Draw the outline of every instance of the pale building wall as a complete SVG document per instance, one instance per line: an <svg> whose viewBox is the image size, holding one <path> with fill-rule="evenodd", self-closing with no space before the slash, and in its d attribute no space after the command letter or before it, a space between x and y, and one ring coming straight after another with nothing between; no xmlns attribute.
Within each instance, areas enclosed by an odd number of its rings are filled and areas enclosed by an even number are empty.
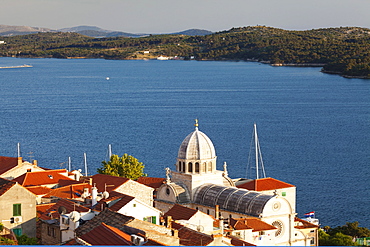
<svg viewBox="0 0 370 247"><path fill-rule="evenodd" d="M202 233L211 234L214 232L213 224L214 220L214 218L209 215L206 214L198 211L197 213L188 220L179 220L178 222L194 230L202 232Z"/></svg>
<svg viewBox="0 0 370 247"><path fill-rule="evenodd" d="M0 175L0 177L10 180L11 180L20 176L30 171L32 172L39 171L43 171L45 170L37 166L37 162L33 163L34 164L27 162L21 162L23 163L19 163L18 166L14 167L11 169Z"/></svg>
<svg viewBox="0 0 370 247"><path fill-rule="evenodd" d="M141 202L137 200L134 199L131 201L119 210L117 211L120 213L129 216L131 216L137 219L145 221L149 220L148 217L155 217L155 222L151 221L149 221L155 224L159 224L160 217L161 213L161 211L155 208Z"/></svg>
<svg viewBox="0 0 370 247"><path fill-rule="evenodd" d="M275 190L259 191L260 193L268 195L273 195L277 194L279 196L288 200L292 208L292 212L295 213L296 211L296 187L287 187L289 188L284 188Z"/></svg>
<svg viewBox="0 0 370 247"><path fill-rule="evenodd" d="M1 221L5 227L10 228L8 229L20 228L22 229L22 233L30 237L36 237L36 195L30 192L26 189L18 184L16 184L13 186L0 197L0 213ZM21 204L21 212L22 222L16 223L11 223L10 220L13 216L13 204Z"/></svg>
<svg viewBox="0 0 370 247"><path fill-rule="evenodd" d="M145 185L139 183L132 180L128 181L117 188L116 187L115 191L128 195L132 196L136 198L142 202L147 204L148 205L153 206L153 195L154 189Z"/></svg>

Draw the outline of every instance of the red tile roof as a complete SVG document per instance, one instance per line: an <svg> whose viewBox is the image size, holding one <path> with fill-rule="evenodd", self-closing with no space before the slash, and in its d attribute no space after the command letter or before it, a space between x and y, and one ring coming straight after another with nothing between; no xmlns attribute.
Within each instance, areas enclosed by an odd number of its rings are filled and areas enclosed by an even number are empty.
<svg viewBox="0 0 370 247"><path fill-rule="evenodd" d="M62 173L66 172L66 170L62 169L58 170L52 170L42 171L28 172L12 180L13 181L17 182L21 185L25 187L32 186L42 185L57 184L59 180L63 179L64 180L73 180L69 178L68 177L61 174Z"/></svg>
<svg viewBox="0 0 370 247"><path fill-rule="evenodd" d="M273 190L280 189L284 188L295 187L295 186L281 181L273 178L263 178L259 179L253 180L237 186L239 188L248 189L246 190L260 191Z"/></svg>
<svg viewBox="0 0 370 247"><path fill-rule="evenodd" d="M242 230L253 229L252 232L259 231L273 230L277 229L277 228L257 218L241 218L237 219L231 218L228 224L236 230Z"/></svg>
<svg viewBox="0 0 370 247"><path fill-rule="evenodd" d="M36 205L37 218L38 217L39 217L47 211L53 206L57 203L49 203L47 204L40 204Z"/></svg>
<svg viewBox="0 0 370 247"><path fill-rule="evenodd" d="M111 206L109 208L113 211L117 211L119 210L124 206L134 199L136 198L128 195L123 195L120 199Z"/></svg>
<svg viewBox="0 0 370 247"><path fill-rule="evenodd" d="M94 206L94 210L97 211L101 211L105 209L110 202L117 200L122 197L127 195L115 191L111 191L108 198L104 198L97 202L98 203Z"/></svg>
<svg viewBox="0 0 370 247"><path fill-rule="evenodd" d="M114 227L108 225L102 222L100 226L94 228L90 231L79 237L83 240L92 245L125 245L125 246L134 244L131 241L131 236Z"/></svg>
<svg viewBox="0 0 370 247"><path fill-rule="evenodd" d="M25 188L34 194L37 195L44 195L50 192L52 189L47 187L41 186L29 186L31 187L27 187Z"/></svg>
<svg viewBox="0 0 370 247"><path fill-rule="evenodd" d="M142 245L145 246L169 246L165 244L152 239L147 239L147 242Z"/></svg>
<svg viewBox="0 0 370 247"><path fill-rule="evenodd" d="M2 174L9 170L18 165L18 158L16 157L10 157L0 156L0 174Z"/></svg>
<svg viewBox="0 0 370 247"><path fill-rule="evenodd" d="M231 244L234 246L257 246L255 245L250 243L242 240L236 237L232 236L226 236L231 239Z"/></svg>
<svg viewBox="0 0 370 247"><path fill-rule="evenodd" d="M172 228L178 230L178 236L180 239L180 245L189 246L206 246L212 242L213 242L213 237L209 235L196 231L186 227L185 226L175 222L172 222Z"/></svg>
<svg viewBox="0 0 370 247"><path fill-rule="evenodd" d="M90 177L91 179L92 177L92 184L96 186L98 190L100 192L106 191L105 190L109 192L115 189L128 181L129 181L129 179L121 177L112 176L103 174L97 174Z"/></svg>
<svg viewBox="0 0 370 247"><path fill-rule="evenodd" d="M298 225L294 227L296 228L299 229L313 228L317 228L320 226L311 223L305 220L295 217L295 220L294 218L295 223L298 223Z"/></svg>
<svg viewBox="0 0 370 247"><path fill-rule="evenodd" d="M167 216L171 216L173 220L188 220L196 214L198 210L187 207L177 204L175 204L171 209L164 214L165 218Z"/></svg>
<svg viewBox="0 0 370 247"><path fill-rule="evenodd" d="M47 198L54 197L69 199L81 198L81 196L83 193L85 188L87 188L89 189L89 193L91 193L91 188L92 186L86 183L81 183L79 184L74 184L62 187L57 188L55 189L51 189L50 192L43 196L43 197Z"/></svg>
<svg viewBox="0 0 370 247"><path fill-rule="evenodd" d="M0 196L4 194L6 192L17 183L14 182L3 178L0 178Z"/></svg>
<svg viewBox="0 0 370 247"><path fill-rule="evenodd" d="M159 188L165 182L165 178L149 177L141 177L136 181L147 186L151 187L155 189Z"/></svg>
<svg viewBox="0 0 370 247"><path fill-rule="evenodd" d="M64 199L60 199L58 202L53 205L42 214L41 215L39 218L42 220L59 219L60 215L58 211L59 207L63 206L66 210L66 213L69 213L73 211L82 212L86 212L90 211L90 209L86 207L80 205L72 201Z"/></svg>

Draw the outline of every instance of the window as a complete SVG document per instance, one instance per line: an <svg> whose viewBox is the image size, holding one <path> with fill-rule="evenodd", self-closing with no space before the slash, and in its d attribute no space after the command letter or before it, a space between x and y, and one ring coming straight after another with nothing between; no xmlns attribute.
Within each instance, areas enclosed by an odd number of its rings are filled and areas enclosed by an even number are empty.
<svg viewBox="0 0 370 247"><path fill-rule="evenodd" d="M133 207L136 207L136 204L133 204Z"/></svg>
<svg viewBox="0 0 370 247"><path fill-rule="evenodd" d="M22 228L14 228L12 229L15 235L17 236L21 236L22 234Z"/></svg>
<svg viewBox="0 0 370 247"><path fill-rule="evenodd" d="M193 165L190 161L190 163L188 163L188 172L193 172Z"/></svg>
<svg viewBox="0 0 370 247"><path fill-rule="evenodd" d="M286 192L282 192L282 196L286 196Z"/></svg>
<svg viewBox="0 0 370 247"><path fill-rule="evenodd" d="M199 173L199 164L197 161L195 164L195 172Z"/></svg>
<svg viewBox="0 0 370 247"><path fill-rule="evenodd" d="M315 244L315 238L313 236L310 241L310 244L313 245Z"/></svg>
<svg viewBox="0 0 370 247"><path fill-rule="evenodd" d="M149 222L154 224L158 223L156 221L156 216L148 216L150 217L145 217L144 216L143 221Z"/></svg>
<svg viewBox="0 0 370 247"><path fill-rule="evenodd" d="M21 216L21 204L13 204L13 216Z"/></svg>

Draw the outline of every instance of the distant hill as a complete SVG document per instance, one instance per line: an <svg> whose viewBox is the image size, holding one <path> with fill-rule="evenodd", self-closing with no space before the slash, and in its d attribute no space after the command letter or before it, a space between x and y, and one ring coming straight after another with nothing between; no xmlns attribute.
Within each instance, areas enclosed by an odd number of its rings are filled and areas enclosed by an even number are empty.
<svg viewBox="0 0 370 247"><path fill-rule="evenodd" d="M132 37L136 38L141 37L148 36L151 34L137 34L118 31L115 31L103 29L96 26L85 26L87 25L65 28L55 30L47 28L32 27L26 26L16 26L0 25L0 36L11 36L31 34L41 32L73 32L77 33L91 37L99 38L112 37ZM199 36L207 35L213 33L211 31L199 29L191 29L175 33L169 33L172 34L185 35L194 36L198 35Z"/></svg>
<svg viewBox="0 0 370 247"><path fill-rule="evenodd" d="M54 30L47 28L34 27L26 26L16 26L4 25L0 25L0 36L8 36L23 35L41 32L49 32Z"/></svg>

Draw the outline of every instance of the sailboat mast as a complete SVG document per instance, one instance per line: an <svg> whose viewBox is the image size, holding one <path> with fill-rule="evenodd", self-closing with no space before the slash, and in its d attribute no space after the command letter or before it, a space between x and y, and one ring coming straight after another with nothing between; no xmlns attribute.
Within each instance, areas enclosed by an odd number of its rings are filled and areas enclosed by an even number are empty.
<svg viewBox="0 0 370 247"><path fill-rule="evenodd" d="M17 143L17 157L21 157L20 143Z"/></svg>
<svg viewBox="0 0 370 247"><path fill-rule="evenodd" d="M86 178L88 174L87 169L87 160L86 153L84 153L84 158L85 172L85 173Z"/></svg>
<svg viewBox="0 0 370 247"><path fill-rule="evenodd" d="M255 144L255 151L256 167L256 179L259 179L259 173L258 169L259 171L258 166L259 168L258 162L259 158L258 153L258 139L257 132L256 123L254 123L254 128Z"/></svg>
<svg viewBox="0 0 370 247"><path fill-rule="evenodd" d="M68 171L71 171L71 157L68 157Z"/></svg>
<svg viewBox="0 0 370 247"><path fill-rule="evenodd" d="M109 161L112 155L112 147L110 143L108 146L108 159Z"/></svg>

